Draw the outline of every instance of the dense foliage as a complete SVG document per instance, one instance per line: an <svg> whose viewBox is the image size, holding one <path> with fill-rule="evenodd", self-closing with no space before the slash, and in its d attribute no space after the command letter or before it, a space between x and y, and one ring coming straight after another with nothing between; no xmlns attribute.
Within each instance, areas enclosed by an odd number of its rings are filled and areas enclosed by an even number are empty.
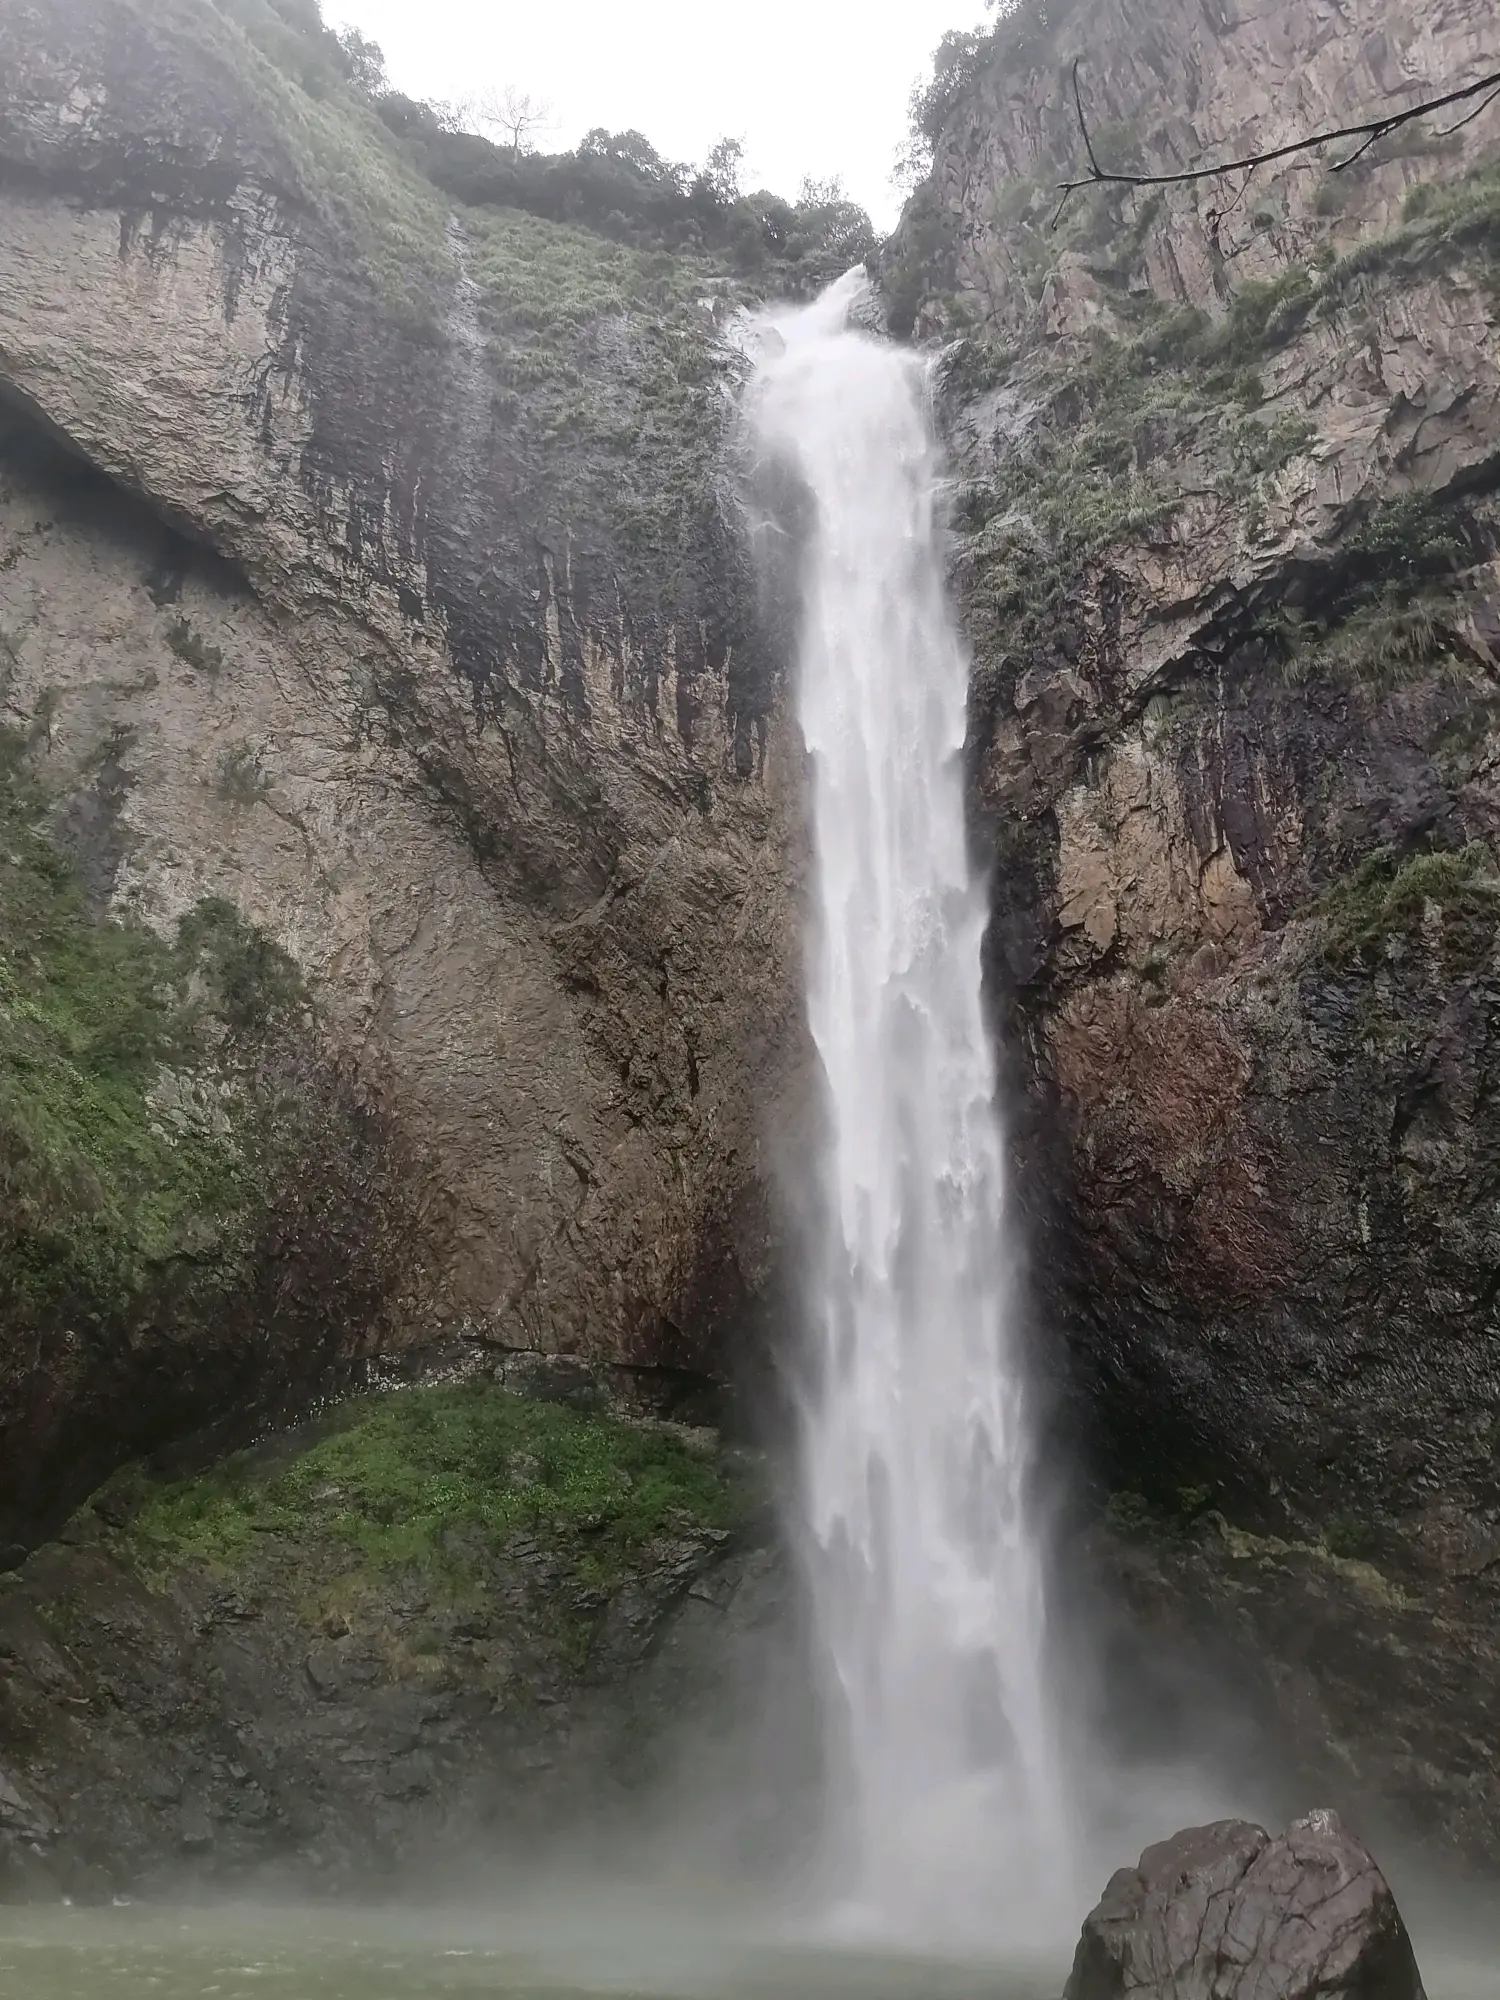
<svg viewBox="0 0 1500 2000"><path fill-rule="evenodd" d="M573 151L543 155L501 146L478 134L460 129L438 108L385 92L376 105L383 122L406 142L422 172L445 192L470 205L517 208L555 222L579 225L623 243L682 252L721 252L745 275L788 269L821 283L873 255L877 243L867 214L844 197L837 183L805 183L796 203L764 191L741 195L734 181L734 147L715 148L718 160L696 169L665 160L641 133L592 130Z"/></svg>
<svg viewBox="0 0 1500 2000"><path fill-rule="evenodd" d="M996 24L990 29L952 30L944 35L934 55L932 78L913 92L910 107L914 166L930 156L951 114L985 68L1000 62L1013 69L1045 61L1054 35L1074 11L1075 0L998 0Z"/></svg>
<svg viewBox="0 0 1500 2000"><path fill-rule="evenodd" d="M225 7L287 76L314 98L342 88L368 99L416 169L438 189L471 207L521 210L555 223L572 224L636 248L718 255L743 276L783 290L811 290L874 255L878 242L868 216L836 183L805 182L795 202L763 190L746 194L738 190L739 145L722 140L699 167L665 160L640 132L592 130L575 149L546 155L528 150L519 134L503 145L469 128L476 115L461 108L427 104L388 89L380 50L354 30L335 34L322 23L317 0L222 0Z"/></svg>

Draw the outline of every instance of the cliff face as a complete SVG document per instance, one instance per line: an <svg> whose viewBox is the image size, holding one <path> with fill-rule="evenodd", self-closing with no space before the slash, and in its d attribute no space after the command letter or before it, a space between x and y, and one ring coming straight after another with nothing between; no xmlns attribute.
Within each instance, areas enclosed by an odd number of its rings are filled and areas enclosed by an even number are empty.
<svg viewBox="0 0 1500 2000"><path fill-rule="evenodd" d="M305 979L327 1068L381 1117L403 1252L337 1336L344 1347L463 1321L497 1342L715 1372L767 1299L774 1236L763 1135L802 1056L787 917L794 863L774 667L721 484L730 361L714 329L725 280L702 259L658 257L508 210L457 210L424 181L358 95L298 74L282 55L298 11L249 0L27 0L0 19L0 716L95 913L172 931L208 899L260 928ZM180 1327L170 1342L198 1386L140 1447L237 1403L286 1364L272 1300L259 1356L218 1389L214 1324ZM154 1306L86 1332L113 1367L111 1397L134 1405L165 1366ZM10 1539L25 1541L107 1468L108 1450L54 1482L48 1503L0 1494ZM70 1410L41 1337L10 1368L19 1400ZM3 1480L48 1486L50 1461L15 1469Z"/></svg>
<svg viewBox="0 0 1500 2000"><path fill-rule="evenodd" d="M777 698L778 643L722 488L733 363L716 330L733 288L706 257L653 255L514 211L446 201L357 93L299 66L295 0L18 0L0 16L0 1557L17 1574L0 1597L0 1834L20 1885L37 1844L64 1885L96 1866L67 1812L108 1732L114 1780L90 1795L109 1848L228 1867L328 1844L335 1873L440 1834L440 1800L472 1771L451 1823L562 1760L576 1698L580 1759L635 1725L585 1692L739 1589L716 1527L661 1520L603 1580L576 1520L555 1546L517 1520L455 1520L480 1608L428 1586L452 1550L371 1565L349 1548L390 1528L383 1488L313 1547L150 1541L199 1502L127 1496L19 1566L115 1464L441 1327L636 1368L723 1372L771 1304L777 1245L768 1134L794 1145L809 1094L794 971L799 775ZM893 320L949 345L942 400L958 470L956 570L975 656L970 745L975 819L994 846L993 990L1017 1068L1041 1323L1067 1335L1070 1404L1108 1497L1091 1540L1136 1607L1169 1632L1227 1630L1263 1671L1293 1753L1335 1797L1393 1802L1468 1851L1500 1855L1497 1387L1500 830L1500 106L1451 131L1410 126L1335 175L1324 160L1168 194L1080 191L1054 230L1052 183L1078 164L1068 76L1075 51L1101 159L1164 168L1347 120L1500 61L1480 0L1305 7L1049 0L958 46L929 107L935 164L886 259ZM131 1718L187 1706L190 1757L177 1789ZM501 1469L549 1520L519 1444ZM48 1736L37 1719L61 1698L88 1718Z"/></svg>
<svg viewBox="0 0 1500 2000"><path fill-rule="evenodd" d="M1335 175L1339 154L1183 190L1077 192L1054 231L1055 182L1079 168L1069 69L1076 53L1100 161L1159 170L1292 140L1481 75L1500 55L1486 7L1155 5L1022 6L987 39L962 45L931 107L936 163L887 259L894 309L949 340L946 406L959 472L957 564L975 655L971 742L975 810L995 838L995 986L1019 1053L1042 1316L1067 1334L1115 1529L1136 1545L1115 1555L1139 1603L1166 1624L1225 1623L1262 1660L1295 1752L1351 1797L1397 1799L1441 1839L1500 1854L1493 1681L1500 1623L1495 1140L1500 706L1500 193L1495 105L1404 129Z"/></svg>

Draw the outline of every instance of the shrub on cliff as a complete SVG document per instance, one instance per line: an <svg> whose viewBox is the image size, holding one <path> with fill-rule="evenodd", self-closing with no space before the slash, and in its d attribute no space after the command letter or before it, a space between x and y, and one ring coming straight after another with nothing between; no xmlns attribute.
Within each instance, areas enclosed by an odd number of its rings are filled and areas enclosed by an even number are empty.
<svg viewBox="0 0 1500 2000"><path fill-rule="evenodd" d="M638 131L591 130L574 150L550 154L519 152L456 126L450 114L396 92L388 92L376 105L383 124L406 144L418 169L442 191L474 207L517 208L552 222L571 224L636 247L725 254L746 275L763 273L777 280L824 282L874 255L878 240L867 213L847 198L837 183L805 183L794 203L763 189L743 196L722 167L722 145L700 169L666 160Z"/></svg>

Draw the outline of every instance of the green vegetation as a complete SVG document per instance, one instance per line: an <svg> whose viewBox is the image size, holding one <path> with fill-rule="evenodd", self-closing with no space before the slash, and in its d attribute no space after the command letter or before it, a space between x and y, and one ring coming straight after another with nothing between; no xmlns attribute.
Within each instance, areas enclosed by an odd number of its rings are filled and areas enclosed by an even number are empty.
<svg viewBox="0 0 1500 2000"><path fill-rule="evenodd" d="M632 371L640 380L660 372L688 377L683 386L708 391L716 381L715 357L696 300L715 289L715 273L706 262L619 245L583 229L548 223L526 213L499 211L472 215L467 232L469 273L479 290L479 312L497 383L495 415L500 424L511 425L523 414L541 426L542 443L584 430L607 447L612 437L628 451L639 443L639 413L630 396ZM629 352L618 358L622 379L601 383L595 336L601 321L635 316Z"/></svg>
<svg viewBox="0 0 1500 2000"><path fill-rule="evenodd" d="M1139 1539L1149 1535L1157 1521L1156 1511L1143 1495L1132 1491L1123 1490L1109 1494L1104 1509L1105 1522L1113 1531L1128 1539Z"/></svg>
<svg viewBox="0 0 1500 2000"><path fill-rule="evenodd" d="M637 248L515 211L471 214L467 228L471 274L479 290L478 315L489 353L494 423L505 433L514 463L532 478L538 528L555 521L560 536L605 511L620 570L629 575L637 561L650 574L645 586L660 607L692 605L692 548L712 495L729 403L721 390L726 360L698 302L721 283L706 261ZM623 336L612 342L607 372L599 364L600 327L611 320Z"/></svg>
<svg viewBox="0 0 1500 2000"><path fill-rule="evenodd" d="M1406 585L1456 569L1470 557L1469 541L1452 509L1441 497L1425 491L1415 491L1382 501L1369 517L1352 531L1345 544L1348 554L1383 577Z"/></svg>
<svg viewBox="0 0 1500 2000"><path fill-rule="evenodd" d="M412 160L432 183L471 208L522 210L552 223L569 224L638 248L712 257L744 278L764 280L780 291L809 291L873 255L878 243L867 214L845 196L838 183L805 182L795 202L764 190L742 195L737 186L739 143L722 141L701 169L665 160L640 132L594 129L573 152L545 155L500 146L474 132L457 129L452 114L390 92L376 99L380 119L403 140Z"/></svg>
<svg viewBox="0 0 1500 2000"><path fill-rule="evenodd" d="M915 87L909 104L913 146L913 164L919 167L929 159L955 111L972 90L993 50L993 36L982 30L951 30L944 34L933 57L933 76L927 84Z"/></svg>
<svg viewBox="0 0 1500 2000"><path fill-rule="evenodd" d="M1379 1536L1373 1525L1351 1511L1345 1510L1335 1514L1325 1523L1321 1538L1322 1545L1333 1557L1354 1560L1366 1559L1378 1550Z"/></svg>
<svg viewBox="0 0 1500 2000"><path fill-rule="evenodd" d="M311 995L297 964L262 930L247 923L235 907L222 898L204 898L179 920L176 959L189 973L185 990L188 1017L202 1043L206 1019L225 1025L233 1035L248 1039L262 1036L279 1021L296 1019L306 1011Z"/></svg>
<svg viewBox="0 0 1500 2000"><path fill-rule="evenodd" d="M318 1550L371 1579L414 1568L461 1589L516 1530L540 1531L568 1547L586 1578L607 1583L640 1547L675 1528L730 1530L744 1517L750 1501L741 1477L670 1430L513 1396L481 1376L461 1384L396 1391L343 1406L330 1429L287 1462L263 1451L243 1453L201 1477L170 1485L143 1485L138 1474L121 1482L138 1504L127 1531L146 1569L192 1563L233 1574L287 1543Z"/></svg>
<svg viewBox="0 0 1500 2000"><path fill-rule="evenodd" d="M1326 284L1340 295L1368 274L1393 271L1418 272L1446 269L1468 261L1487 274L1492 294L1500 282L1500 160L1492 160L1477 170L1450 182L1421 182L1407 195L1402 226L1386 236L1358 245L1330 268Z"/></svg>
<svg viewBox="0 0 1500 2000"><path fill-rule="evenodd" d="M1394 938L1412 936L1425 928L1431 911L1435 917L1442 951L1454 970L1471 970L1491 958L1500 924L1500 881L1490 851L1478 842L1458 850L1421 853L1402 858L1384 847L1365 857L1351 875L1326 891L1316 906L1325 923L1325 955L1332 965L1343 966L1378 956Z"/></svg>
<svg viewBox="0 0 1500 2000"><path fill-rule="evenodd" d="M933 78L914 91L910 102L911 125L917 156L932 153L954 112L986 69L1014 71L1047 63L1055 57L1057 34L1077 12L1078 0L997 0L995 26L991 29L946 32L934 56ZM1115 158L1100 142L1101 156Z"/></svg>
<svg viewBox="0 0 1500 2000"><path fill-rule="evenodd" d="M1344 538L1340 563L1314 612L1307 614L1282 609L1261 624L1262 634L1281 657L1283 677L1290 685L1323 679L1386 690L1445 665L1455 674L1463 672L1460 657L1463 616L1461 587L1451 579L1480 552L1474 529L1449 500L1426 492L1413 492L1383 501Z"/></svg>
<svg viewBox="0 0 1500 2000"><path fill-rule="evenodd" d="M300 170L307 191L354 235L364 261L395 303L404 301L413 315L413 332L437 335L424 309L432 278L452 275L444 228L454 201L476 212L521 212L640 249L713 256L724 269L784 290L812 290L875 252L876 239L868 217L833 184L806 183L795 201L738 191L739 143L723 140L697 169L663 159L640 132L591 131L574 151L545 156L463 129L463 114L387 90L380 50L354 31L335 34L323 24L316 0L214 0L207 10L194 0L165 0L196 15L199 35L216 22L240 43L240 68Z"/></svg>
<svg viewBox="0 0 1500 2000"><path fill-rule="evenodd" d="M955 284L956 221L939 194L928 181L917 187L905 210L900 227L884 255L881 272L891 329L898 338L909 338L914 332L916 317L925 298L940 292L951 295ZM1004 357L993 356L991 381L1003 378L1015 357L1008 350ZM971 368L980 360L981 342L965 342L966 367ZM973 387L987 386L981 379Z"/></svg>
<svg viewBox="0 0 1500 2000"><path fill-rule="evenodd" d="M184 918L172 943L141 927L96 918L46 830L46 801L27 773L22 739L0 732L0 1305L17 1317L56 1309L83 1326L117 1313L173 1260L231 1265L243 1247L244 1227L267 1152L254 1135L260 1115L236 1043L304 1004L302 984L289 960L223 902L204 902Z"/></svg>
<svg viewBox="0 0 1500 2000"><path fill-rule="evenodd" d="M1396 585L1380 587L1338 621L1294 619L1285 613L1269 628L1283 657L1283 679L1291 686L1325 678L1346 685L1353 682L1385 692L1446 661L1457 667L1453 629L1455 600L1451 592L1425 591L1413 596Z"/></svg>
<svg viewBox="0 0 1500 2000"><path fill-rule="evenodd" d="M1190 1485L1150 1498L1138 1492L1123 1490L1110 1494L1105 1502L1104 1517L1107 1525L1124 1539L1140 1541L1176 1539L1186 1535L1198 1524L1215 1516L1213 1495L1207 1487Z"/></svg>
<svg viewBox="0 0 1500 2000"><path fill-rule="evenodd" d="M1129 1491L1111 1494L1104 1509L1106 1525L1124 1540L1156 1548L1166 1559L1191 1547L1212 1559L1219 1553L1260 1565L1280 1565L1289 1561L1314 1563L1384 1609L1401 1609L1406 1601L1401 1589L1367 1559L1379 1548L1381 1537L1375 1525L1346 1510L1330 1517L1316 1539L1294 1540L1250 1531L1233 1524L1215 1505L1206 1488L1188 1486L1157 1502Z"/></svg>
<svg viewBox="0 0 1500 2000"><path fill-rule="evenodd" d="M1025 649L1049 632L1071 596L1079 570L1117 543L1164 533L1182 505L1181 461L1191 453L1203 460L1202 483L1241 511L1253 532L1267 483L1310 443L1314 432L1302 417L1257 415L1261 386L1252 371L1161 371L1161 327L1136 342L1096 338L1083 361L1061 367L1047 384L1051 398L1030 437L1010 453L990 480L967 489L955 511L958 524L968 531L976 581L971 601L985 626ZM972 343L962 345L952 362L961 391L972 392L973 377L963 371Z"/></svg>

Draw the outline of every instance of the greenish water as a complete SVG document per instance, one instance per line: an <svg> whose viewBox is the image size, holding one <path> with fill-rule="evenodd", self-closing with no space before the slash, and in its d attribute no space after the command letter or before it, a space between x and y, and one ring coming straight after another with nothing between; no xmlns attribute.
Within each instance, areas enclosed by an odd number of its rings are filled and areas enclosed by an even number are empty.
<svg viewBox="0 0 1500 2000"><path fill-rule="evenodd" d="M1031 1971L739 1941L667 1914L573 1925L492 1924L473 1917L366 1915L329 1917L284 1910L171 1912L131 1907L101 1911L0 1909L0 2000L448 2000L725 2000L1055 2000L1064 1970Z"/></svg>
<svg viewBox="0 0 1500 2000"><path fill-rule="evenodd" d="M665 1912L577 1919L569 1926L552 1910L544 1923L445 1914L329 1914L273 1909L170 1911L125 1907L106 1910L0 1910L0 2000L775 2000L1056 2000L1066 1975L1067 1952L1057 1966L1023 1968L752 1942ZM1439 1939L1417 1939L1430 2000L1500 2000L1500 1960L1490 1953L1459 1959L1434 1956Z"/></svg>

